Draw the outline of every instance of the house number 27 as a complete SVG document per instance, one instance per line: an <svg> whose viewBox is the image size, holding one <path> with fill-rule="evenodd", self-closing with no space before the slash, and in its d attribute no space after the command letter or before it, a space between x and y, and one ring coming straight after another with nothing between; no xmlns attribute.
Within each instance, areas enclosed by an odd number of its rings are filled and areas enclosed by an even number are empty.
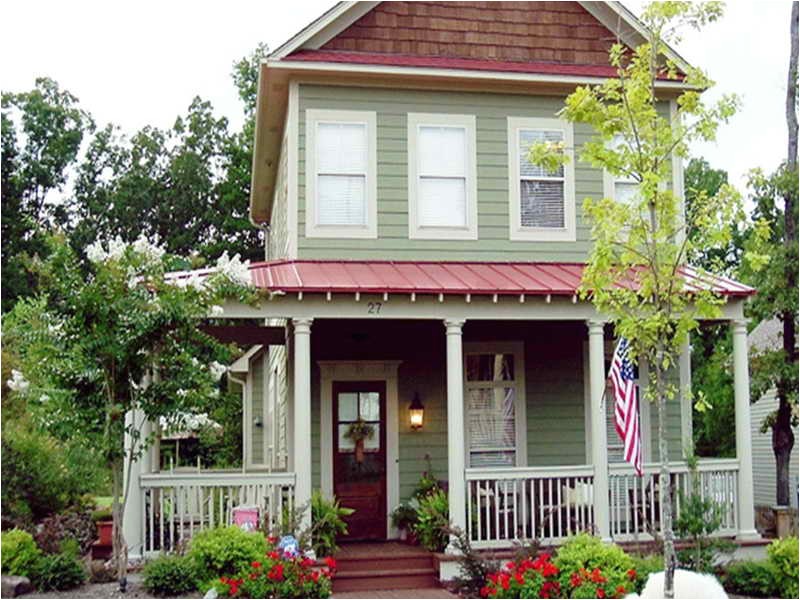
<svg viewBox="0 0 800 600"><path fill-rule="evenodd" d="M382 302L369 302L367 305L367 313L369 314L376 315L380 314L382 306Z"/></svg>

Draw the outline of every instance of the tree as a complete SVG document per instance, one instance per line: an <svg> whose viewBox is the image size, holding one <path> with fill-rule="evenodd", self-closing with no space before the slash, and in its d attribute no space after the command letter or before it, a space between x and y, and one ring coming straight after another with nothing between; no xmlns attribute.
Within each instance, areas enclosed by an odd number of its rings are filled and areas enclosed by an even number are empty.
<svg viewBox="0 0 800 600"><path fill-rule="evenodd" d="M798 3L793 1L790 22L790 55L785 109L788 133L787 159L772 175L766 176L757 170L751 177L750 185L755 206L752 217L754 234L760 229L767 231L766 250L760 250L770 255L771 259L762 270L748 274L759 292L750 304L748 316L756 323L768 320L777 320L781 327L782 344L755 351L751 361L753 371L751 397L757 401L770 389L775 389L778 400L778 409L766 418L762 426L763 431L772 430L772 444L776 462L776 503L783 506L789 505L792 492L789 481L791 454L795 441L792 429L798 423L798 349L797 345L798 293L798 164L797 160L798 144L797 96L798 76ZM760 241L754 236L748 242L749 247L756 247Z"/></svg>
<svg viewBox="0 0 800 600"><path fill-rule="evenodd" d="M568 97L560 115L570 122L590 125L596 134L575 153L585 162L605 169L612 175L637 181L638 195L625 203L609 198L584 200L584 210L592 226L593 247L584 274L581 291L613 324L616 335L628 338L636 361L646 361L650 384L644 398L657 406L660 479L664 488L662 519L665 572L664 598L673 598L675 558L671 489L666 424L667 402L679 392L667 375L676 365L688 334L697 329L699 320L718 316L723 299L702 286L688 294L685 289L685 270L688 260L701 248L724 248L731 240L731 223L744 218L738 193L724 184L713 198L700 190L684 216L681 199L667 186L673 155L686 158L691 141L715 139L717 128L737 111L738 99L726 95L710 106L703 102L700 92L713 84L701 70L683 64L680 68L670 59L666 44L678 40L681 27L700 28L722 16L722 3L656 2L647 5L642 17L647 29L648 41L630 50L618 42L610 49L610 61L618 76L595 86L580 86ZM664 114L657 87L659 77L682 78L687 86L677 99L677 118L671 120ZM530 160L552 172L558 169L574 150L539 142L531 148ZM683 234L684 229L698 232L694 238Z"/></svg>
<svg viewBox="0 0 800 600"><path fill-rule="evenodd" d="M113 547L121 589L126 586L127 552L122 532L124 507L130 488L130 467L126 481L122 475L152 442L152 434L146 434L145 421L158 422L162 417L175 424L219 393L219 381L229 357L227 350L197 328L199 321L220 310L213 304L228 295L244 300L253 299L247 265L224 254L208 278L167 276L170 262L163 248L142 237L128 245L119 238L91 244L86 250L88 261L84 264L62 236L51 239L48 258L37 266L40 294L19 302L3 321L6 340L19 354L20 370L13 372L8 387L27 398L28 410L47 431L61 439L77 438L101 452L112 474Z"/></svg>
<svg viewBox="0 0 800 600"><path fill-rule="evenodd" d="M67 182L70 168L76 163L84 137L95 129L91 116L78 106L78 99L69 92L61 89L55 81L45 78L38 78L33 89L27 92L2 94L2 245L2 310L9 310L18 297L29 294L32 282L28 275L26 266L30 258L45 250L44 240L47 229L63 216L57 203L51 202L53 193L63 190Z"/></svg>

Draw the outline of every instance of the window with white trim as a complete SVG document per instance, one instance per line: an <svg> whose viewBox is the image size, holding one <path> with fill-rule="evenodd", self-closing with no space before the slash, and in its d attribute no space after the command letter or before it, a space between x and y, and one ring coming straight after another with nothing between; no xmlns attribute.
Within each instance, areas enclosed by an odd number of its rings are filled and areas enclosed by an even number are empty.
<svg viewBox="0 0 800 600"><path fill-rule="evenodd" d="M510 226L510 240L574 241L576 237L574 179L574 166L572 158L573 132L571 124L558 119L508 117L509 176ZM569 158L566 164L551 172L533 164L527 159L531 146L538 142L547 142L562 145Z"/></svg>
<svg viewBox="0 0 800 600"><path fill-rule="evenodd" d="M376 186L376 116L374 112L349 111L335 111L308 109L306 115L306 236L311 237L360 237L375 238L377 233Z"/></svg>
<svg viewBox="0 0 800 600"><path fill-rule="evenodd" d="M489 343L485 344L465 344L465 411L467 462L469 467L523 466L527 463L526 448L524 366L523 347L521 343Z"/></svg>
<svg viewBox="0 0 800 600"><path fill-rule="evenodd" d="M632 206L638 201L639 187L639 183L632 177L628 175L623 175L615 176L604 170L604 196L615 200L618 202ZM614 149L624 143L622 136L615 136L610 145Z"/></svg>
<svg viewBox="0 0 800 600"><path fill-rule="evenodd" d="M408 121L409 237L421 239L477 239L477 227L475 129L475 116L469 115L426 114L409 113Z"/></svg>

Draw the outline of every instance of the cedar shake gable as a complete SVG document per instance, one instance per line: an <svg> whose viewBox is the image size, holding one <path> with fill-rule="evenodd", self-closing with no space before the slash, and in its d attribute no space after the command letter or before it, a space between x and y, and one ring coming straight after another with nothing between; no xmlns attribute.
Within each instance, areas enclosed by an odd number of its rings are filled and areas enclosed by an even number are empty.
<svg viewBox="0 0 800 600"><path fill-rule="evenodd" d="M319 50L356 52L511 62L547 62L565 64L608 65L608 49L618 38L577 2L382 2L322 46Z"/></svg>

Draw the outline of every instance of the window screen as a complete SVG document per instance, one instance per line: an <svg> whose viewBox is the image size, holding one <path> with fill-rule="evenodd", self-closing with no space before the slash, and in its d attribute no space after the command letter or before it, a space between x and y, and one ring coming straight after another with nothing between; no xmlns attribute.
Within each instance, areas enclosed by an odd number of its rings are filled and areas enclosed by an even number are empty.
<svg viewBox="0 0 800 600"><path fill-rule="evenodd" d="M525 227L548 228L565 228L565 175L563 166L552 172L545 171L542 167L531 164L528 158L531 145L538 142L564 142L564 132L556 130L542 130L520 129L518 155L520 179L520 226Z"/></svg>

